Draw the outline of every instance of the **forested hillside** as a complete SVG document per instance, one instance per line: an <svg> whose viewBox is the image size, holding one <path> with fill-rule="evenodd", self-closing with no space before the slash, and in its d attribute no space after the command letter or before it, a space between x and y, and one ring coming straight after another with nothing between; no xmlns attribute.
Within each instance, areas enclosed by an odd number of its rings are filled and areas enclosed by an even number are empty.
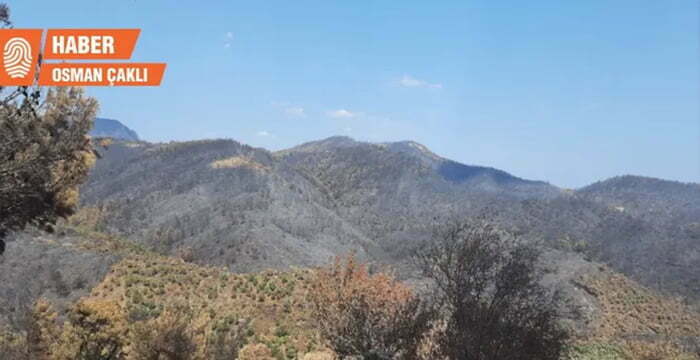
<svg viewBox="0 0 700 360"><path fill-rule="evenodd" d="M558 293L557 320L570 335L565 352L569 359L636 359L643 355L691 359L700 338L698 275L698 185L629 176L611 179L571 192L540 181L525 180L496 169L461 164L440 157L417 142L373 144L336 136L274 153L228 140L161 143L118 141L105 148L81 191L81 206L76 214L56 225L53 235L32 228L8 237L7 252L1 264L0 321L11 329L0 338L13 351L47 351L57 357L83 351L74 347L74 338L87 335L90 318L105 324L87 344L110 347L123 356L139 359L161 341L168 331L179 331L192 359L237 354L240 359L329 359L340 348L314 315L315 294L349 291L377 304L362 311L385 322L392 309L411 293L430 294L430 283L416 265L416 254L434 244L436 231L454 219L483 218L542 252L537 266L546 272L539 284ZM352 252L359 262L368 262L369 270L352 289L334 288L335 279L318 280L318 268ZM33 326L54 339L39 350L23 350L31 331L13 332ZM418 350L426 358L441 336L435 328ZM371 274L385 270L396 275L405 284ZM332 327L339 321L356 321L351 317L326 323ZM312 289L327 284L330 288L315 293ZM347 339L361 342L361 333Z"/></svg>
<svg viewBox="0 0 700 360"><path fill-rule="evenodd" d="M322 263L333 256L355 250L362 259L402 265L413 248L424 242L435 219L486 215L529 240L600 261L652 288L697 299L700 293L698 229L700 186L629 176L608 180L574 191L564 191L546 183L521 179L498 169L460 164L437 156L421 145L411 142L373 144L336 136L274 153L226 140L157 144L138 142L114 144L97 164L82 192L83 215L97 224L99 230L121 235L165 254L187 253L194 262L227 266L236 272Z"/></svg>

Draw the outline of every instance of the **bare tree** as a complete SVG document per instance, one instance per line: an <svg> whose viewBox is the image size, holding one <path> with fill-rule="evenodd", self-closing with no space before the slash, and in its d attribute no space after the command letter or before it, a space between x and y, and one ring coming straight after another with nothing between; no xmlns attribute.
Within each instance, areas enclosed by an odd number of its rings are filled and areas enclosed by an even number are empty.
<svg viewBox="0 0 700 360"><path fill-rule="evenodd" d="M173 360L190 360L196 358L197 344L194 335L194 330L191 325L194 314L192 308L183 303L174 303L169 305L159 317L136 325L132 333L132 350L129 358L148 360L158 360L162 359Z"/></svg>
<svg viewBox="0 0 700 360"><path fill-rule="evenodd" d="M445 328L437 340L441 354L448 359L489 360L529 359L548 360L560 359L568 334L558 326L558 297L541 286L539 282L544 271L536 265L539 254L536 248L518 243L513 236L484 221L452 221L436 229L432 242L419 252L417 260L425 275L434 281L445 316Z"/></svg>

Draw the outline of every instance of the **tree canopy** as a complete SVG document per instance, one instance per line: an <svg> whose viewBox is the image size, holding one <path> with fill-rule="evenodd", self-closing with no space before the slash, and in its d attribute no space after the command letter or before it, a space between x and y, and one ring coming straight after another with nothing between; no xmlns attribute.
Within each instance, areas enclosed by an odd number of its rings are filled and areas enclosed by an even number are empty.
<svg viewBox="0 0 700 360"><path fill-rule="evenodd" d="M57 219L71 214L78 202L78 187L85 179L96 158L88 133L92 126L98 107L97 100L86 96L82 88L59 87L46 90L38 87L23 86L11 91L0 87L0 254L4 251L3 238L11 231L19 230L30 224L49 230ZM9 10L6 5L0 3L0 23L5 27L10 27Z"/></svg>

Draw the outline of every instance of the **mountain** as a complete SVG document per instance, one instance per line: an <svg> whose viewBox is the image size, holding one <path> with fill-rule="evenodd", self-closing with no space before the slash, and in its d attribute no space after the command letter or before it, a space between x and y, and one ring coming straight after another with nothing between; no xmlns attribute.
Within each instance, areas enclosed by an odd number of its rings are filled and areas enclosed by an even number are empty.
<svg viewBox="0 0 700 360"><path fill-rule="evenodd" d="M610 229L599 236L600 260L618 262L620 269L650 285L677 293L700 297L700 225L700 184L684 183L637 176L621 176L596 183L579 190L577 194L582 198L605 207L616 214L602 225Z"/></svg>
<svg viewBox="0 0 700 360"><path fill-rule="evenodd" d="M113 145L105 154L104 161L99 161L83 191L86 211L93 211L104 220L99 223L106 231L123 235L167 254L190 249L198 262L225 265L239 272L292 265L320 264L339 252L372 247L371 242L330 209L330 202L320 189L298 172L273 158L272 153L227 140L214 140L183 143Z"/></svg>
<svg viewBox="0 0 700 360"><path fill-rule="evenodd" d="M382 157L381 153L385 152L398 154L400 158L411 159L415 162L414 166L418 166L430 169L431 175L438 175L441 179L454 184L460 184L465 189L480 191L507 193L512 196L525 198L532 197L544 197L557 195L560 191L556 188L544 182L521 179L504 171L487 167L462 164L436 155L423 145L412 141L404 141L376 144L356 141L348 137L336 136L326 139L307 143L277 153L289 159L295 159L313 154L317 154L321 156L342 153L350 153L356 151L371 151L378 160Z"/></svg>
<svg viewBox="0 0 700 360"><path fill-rule="evenodd" d="M311 265L325 262L330 256L356 249L361 257L380 259L400 255L410 247L394 245L426 234L426 220L438 214L473 212L497 198L512 199L552 196L559 191L551 185L514 178L509 181L493 181L490 169L474 168L474 172L484 172L469 181L454 181L411 154L389 150L384 144L372 144L336 137L275 153L246 146L230 140L218 140L160 144L114 144L97 164L81 193L85 207L105 214L102 223L105 229L169 253L190 247L198 260L205 263L225 265L239 271L294 265Z"/></svg>
<svg viewBox="0 0 700 360"><path fill-rule="evenodd" d="M630 213L637 217L641 217L648 221L658 222L670 226L683 226L700 220L700 184L677 182L645 177L627 175L604 180L580 189L578 193L583 195L592 200L626 213Z"/></svg>
<svg viewBox="0 0 700 360"><path fill-rule="evenodd" d="M116 120L103 118L96 118L90 135L94 137L109 137L120 140L131 141L139 141L139 138L136 132Z"/></svg>
<svg viewBox="0 0 700 360"><path fill-rule="evenodd" d="M97 163L82 191L83 212L95 219L99 230L125 237L164 254L188 253L196 263L225 266L236 272L295 266L311 266L327 262L330 257L354 250L361 259L391 264L411 273L408 260L414 248L429 240L436 219L484 215L526 240L603 263L651 288L700 300L700 250L697 199L700 193L697 185L634 177L615 178L574 191L565 191L544 182L522 179L499 169L461 164L441 157L416 142L368 143L345 137L334 137L275 152L250 147L228 139L161 144L139 143L115 143Z"/></svg>
<svg viewBox="0 0 700 360"><path fill-rule="evenodd" d="M423 145L412 141L399 141L401 142L383 143L390 151L408 154L437 171L441 176L447 180L458 183L482 183L476 186L483 186L488 183L494 186L508 184L516 186L521 186L530 185L534 187L541 187L544 189L552 190L552 193L556 193L553 188L546 186L547 184L543 182L526 180L516 177L504 171L488 167L468 165L465 165L436 155Z"/></svg>
<svg viewBox="0 0 700 360"><path fill-rule="evenodd" d="M523 179L498 169L463 164L438 156L421 144L409 141L376 144L334 137L275 152L245 145L229 139L162 143L116 141L102 153L81 192L81 208L72 218L59 224L52 235L32 230L13 235L0 262L0 323L22 327L24 309L40 296L50 301L61 319L69 318L76 301L114 305L131 320L151 317L175 293L203 310L202 324L241 316L252 325L249 340L268 339L270 346L286 343L294 353L320 350L308 341L320 337L310 318L307 300L309 267L328 263L334 256L354 252L360 260L371 262L373 269L388 265L408 284L423 284L409 260L415 249L431 240L433 227L452 217L484 216L523 239L543 246L542 265L549 269L543 283L563 295L562 320L576 334L575 359L622 358L628 343L665 344L669 341L693 352L700 348L700 303L698 185L631 176L616 177L573 191L565 191L544 182Z"/></svg>

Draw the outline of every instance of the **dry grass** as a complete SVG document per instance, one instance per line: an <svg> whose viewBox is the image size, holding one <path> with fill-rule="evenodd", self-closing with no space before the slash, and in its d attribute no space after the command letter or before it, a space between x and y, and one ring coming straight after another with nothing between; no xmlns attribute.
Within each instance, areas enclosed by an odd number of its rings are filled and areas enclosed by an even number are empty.
<svg viewBox="0 0 700 360"><path fill-rule="evenodd" d="M608 271L605 275L594 278L584 278L583 281L589 289L593 291L599 302L601 310L601 317L597 320L595 332L599 337L611 338L636 336L657 335L669 337L678 336L700 336L700 314L694 312L681 302L674 299L660 296L656 293L619 274Z"/></svg>
<svg viewBox="0 0 700 360"><path fill-rule="evenodd" d="M678 339L686 337L700 337L700 315L676 299L661 296L653 291L642 286L624 276L611 271L607 271L599 276L582 278L581 283L597 298L600 309L600 315L593 324L592 335L585 339L578 339L577 356L571 356L575 359L673 360L690 359L699 359L695 355L686 353L681 349Z"/></svg>
<svg viewBox="0 0 700 360"><path fill-rule="evenodd" d="M269 170L269 168L249 158L245 157L237 156L227 158L214 161L209 166L215 169L234 168L247 168L259 171L265 172Z"/></svg>
<svg viewBox="0 0 700 360"><path fill-rule="evenodd" d="M268 271L252 274L233 274L222 268L198 266L176 258L157 255L120 238L86 229L103 215L96 209L89 209L63 226L82 234L86 241L75 244L87 250L120 254L124 259L115 265L102 282L92 289L91 294L82 300L83 304L116 304L117 318L125 324L114 325L120 330L139 320L156 318L164 311L163 306L174 301L188 304L194 311L193 325L197 329L212 329L232 319L243 319L249 326L245 337L248 344L263 344L247 349L265 352L262 345L268 348L273 359L333 359L333 354L328 351L312 321L311 310L308 304L309 294L312 289L313 270ZM580 282L595 296L600 307L600 315L593 324L592 335L584 339L578 338L568 359L583 360L617 359L622 360L700 360L697 356L684 353L674 340L683 337L700 337L700 315L677 300L664 297L612 271L606 271L599 275L582 278ZM15 341L12 334L5 334L7 339Z"/></svg>
<svg viewBox="0 0 700 360"><path fill-rule="evenodd" d="M682 351L678 346L673 343L664 341L656 342L626 341L622 347L622 352L625 359L634 360L698 360L697 356Z"/></svg>
<svg viewBox="0 0 700 360"><path fill-rule="evenodd" d="M273 357L277 359L294 359L310 352L324 350L317 332L309 321L310 316L306 301L307 292L310 288L309 282L311 270L299 270L287 272L267 271L255 274L232 274L221 268L196 266L177 259L150 254L146 255L132 255L115 265L104 281L94 288L88 298L113 301L120 305L126 319L139 319L157 317L162 311L162 304L175 301L186 304L197 311L192 323L198 328L214 328L218 322L228 319L245 319L249 324L246 342L263 344L270 349Z"/></svg>

